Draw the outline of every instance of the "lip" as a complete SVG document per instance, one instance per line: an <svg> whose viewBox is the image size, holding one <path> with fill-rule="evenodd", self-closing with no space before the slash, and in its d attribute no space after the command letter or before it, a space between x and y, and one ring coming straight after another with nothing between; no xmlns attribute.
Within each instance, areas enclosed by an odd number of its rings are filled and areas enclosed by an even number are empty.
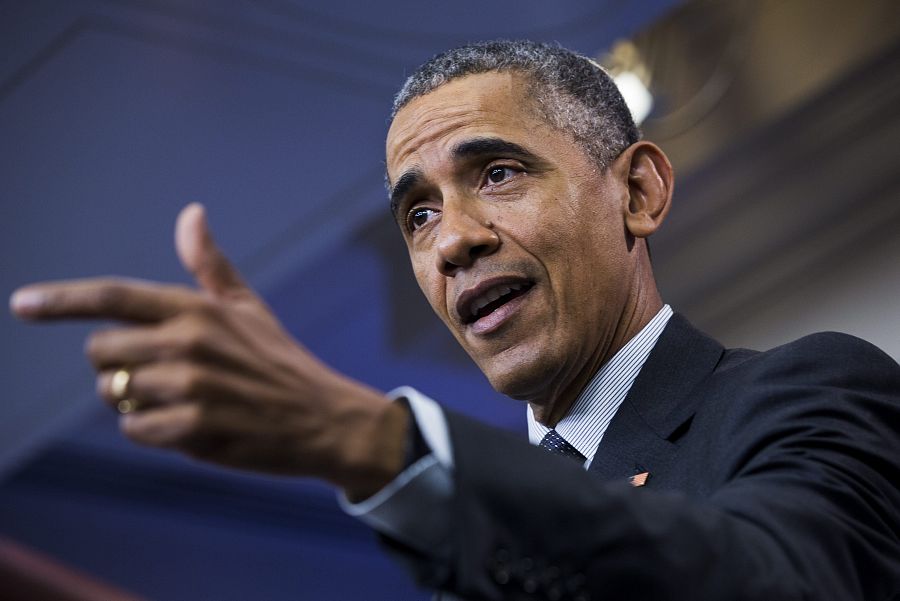
<svg viewBox="0 0 900 601"><path fill-rule="evenodd" d="M479 283L475 286L466 290L457 297L456 308L457 316L462 325L477 334L484 334L496 329L514 313L531 291L534 285L534 281L524 277L511 275L490 278ZM530 287L524 293L503 304L491 313L479 319L473 320L465 319L463 315L471 315L471 306L478 298L494 288L512 285L526 285Z"/></svg>

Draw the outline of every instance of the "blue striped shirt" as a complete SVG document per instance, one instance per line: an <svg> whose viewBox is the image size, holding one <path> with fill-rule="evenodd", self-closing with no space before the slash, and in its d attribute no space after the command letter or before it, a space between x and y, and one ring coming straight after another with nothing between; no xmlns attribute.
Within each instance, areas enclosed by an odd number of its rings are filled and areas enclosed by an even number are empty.
<svg viewBox="0 0 900 601"><path fill-rule="evenodd" d="M634 337L621 348L595 375L573 404L569 411L554 428L560 435L586 457L585 468L590 465L604 434L617 410L622 403L673 312L669 305L664 305L654 318ZM529 405L527 415L529 441L537 446L550 429L537 421Z"/></svg>
<svg viewBox="0 0 900 601"><path fill-rule="evenodd" d="M349 514L358 518L375 529L433 557L449 558L448 534L451 528L450 517L454 485L451 473L454 468L453 449L443 412L436 402L412 388L401 387L388 394L394 398L406 398L420 431L432 452L408 467L391 482L371 497L359 503L352 503L341 493L339 499L341 507ZM585 466L589 466L604 433L673 312L666 304L655 317L602 367L577 399L570 411L557 425L556 430L587 458ZM537 445L548 429L535 421L529 407L529 440Z"/></svg>

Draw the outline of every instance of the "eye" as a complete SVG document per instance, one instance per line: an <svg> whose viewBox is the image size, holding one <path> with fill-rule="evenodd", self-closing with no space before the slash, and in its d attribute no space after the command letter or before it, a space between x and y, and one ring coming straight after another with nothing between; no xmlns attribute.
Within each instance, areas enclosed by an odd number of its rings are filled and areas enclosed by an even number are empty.
<svg viewBox="0 0 900 601"><path fill-rule="evenodd" d="M422 207L417 207L409 211L407 218L407 226L410 231L414 231L427 224L427 222L435 216L437 212L433 209Z"/></svg>
<svg viewBox="0 0 900 601"><path fill-rule="evenodd" d="M517 173L517 170L509 167L500 166L496 166L488 169L486 181L490 184L498 184L503 182Z"/></svg>

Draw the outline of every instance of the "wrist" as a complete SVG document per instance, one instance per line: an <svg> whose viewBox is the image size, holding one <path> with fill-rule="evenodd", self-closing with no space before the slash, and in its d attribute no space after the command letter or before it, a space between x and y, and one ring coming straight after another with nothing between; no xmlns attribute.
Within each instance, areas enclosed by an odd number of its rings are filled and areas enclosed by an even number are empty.
<svg viewBox="0 0 900 601"><path fill-rule="evenodd" d="M339 451L333 475L329 479L337 486L343 489L350 502L357 502L371 496L398 476L404 467L410 423L410 412L404 404L395 402L372 390L362 387L364 393L357 397L359 401L344 417L345 428L338 428L342 433L338 442Z"/></svg>

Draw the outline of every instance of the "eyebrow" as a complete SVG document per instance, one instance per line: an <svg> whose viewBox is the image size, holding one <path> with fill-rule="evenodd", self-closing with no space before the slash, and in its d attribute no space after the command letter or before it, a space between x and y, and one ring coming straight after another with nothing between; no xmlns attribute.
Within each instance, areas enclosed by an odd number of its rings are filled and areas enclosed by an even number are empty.
<svg viewBox="0 0 900 601"><path fill-rule="evenodd" d="M390 206L391 212L397 219L397 211L400 203L410 190L417 186L420 182L424 180L424 174L419 168L413 168L402 175L397 181L390 191Z"/></svg>
<svg viewBox="0 0 900 601"><path fill-rule="evenodd" d="M535 154L519 145L501 138L491 137L484 137L467 140L460 143L452 149L452 154L455 159L469 159L487 155L501 155L524 160L529 162L539 159Z"/></svg>
<svg viewBox="0 0 900 601"><path fill-rule="evenodd" d="M451 156L456 160L469 160L486 156L503 156L520 160L527 163L540 163L540 158L532 152L517 144L497 137L481 137L462 141L451 150ZM405 196L425 179L424 173L418 168L414 167L402 175L390 190L390 209L396 219L399 206Z"/></svg>

